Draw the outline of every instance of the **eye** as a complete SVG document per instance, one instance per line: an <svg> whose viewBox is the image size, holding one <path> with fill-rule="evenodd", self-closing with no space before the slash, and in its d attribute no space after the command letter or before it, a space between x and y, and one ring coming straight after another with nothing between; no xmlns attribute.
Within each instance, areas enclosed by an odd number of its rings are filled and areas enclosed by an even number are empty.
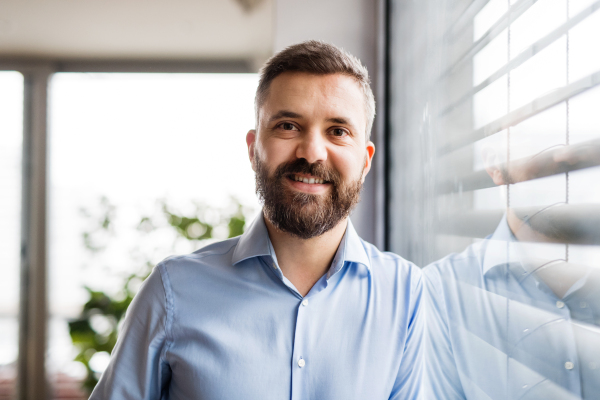
<svg viewBox="0 0 600 400"><path fill-rule="evenodd" d="M345 129L339 128L335 128L331 131L334 137L343 137L347 135L348 135L348 133Z"/></svg>
<svg viewBox="0 0 600 400"><path fill-rule="evenodd" d="M283 122L278 125L278 127L284 130L294 131L299 129L294 125L291 123L287 122Z"/></svg>

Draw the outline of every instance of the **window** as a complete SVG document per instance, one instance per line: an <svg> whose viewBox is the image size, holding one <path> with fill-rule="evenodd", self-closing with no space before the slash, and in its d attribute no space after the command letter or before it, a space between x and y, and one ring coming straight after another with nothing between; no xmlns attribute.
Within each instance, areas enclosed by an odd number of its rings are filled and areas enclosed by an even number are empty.
<svg viewBox="0 0 600 400"><path fill-rule="evenodd" d="M0 148L0 180L2 187L0 191L0 239L2 246L0 253L0 263L2 267L2 278L0 282L0 398L9 398L15 395L15 387L16 367L18 352L18 339L20 248L21 172L23 108L23 77L20 73L12 71L0 72L0 134L2 141Z"/></svg>
<svg viewBox="0 0 600 400"><path fill-rule="evenodd" d="M147 263L154 265L169 255L196 250L185 243L173 248L174 239L168 236L152 237L141 235L137 228L141 218L153 215L162 203L183 213L192 213L196 202L217 208L232 202L231 197L250 210L259 211L245 140L246 132L254 127L253 97L258 83L257 74L110 74L58 73L51 78L49 102L49 205L49 350L48 369L55 387L62 388L69 379L85 377L83 364L73 361L76 354L69 335L68 321L78 317L89 295L85 287L116 295L124 277L137 272ZM91 243L85 241L83 234L94 230L94 218L102 218L102 210L110 212L111 230L98 241L97 237L88 238ZM94 360L89 364L99 376L108 361L108 354L88 354ZM215 238L226 238L227 232L214 231ZM90 251L90 247L102 247L102 251ZM64 390L54 390L58 398Z"/></svg>
<svg viewBox="0 0 600 400"><path fill-rule="evenodd" d="M600 217L600 119L597 109L600 99L600 61L597 40L600 35L600 2L567 0L454 0L443 2L391 2L390 73L389 191L390 249L423 266L452 253L457 254L438 267L450 272L459 262L476 264L478 254L489 259L497 230L507 224L513 235L494 255L503 258L503 285L514 275L513 262L525 271L515 284L500 292L484 268L479 281L466 279L456 269L454 278L440 278L464 303L445 297L449 314L463 306L464 313L452 320L449 330L455 345L468 336L473 347L482 342L479 358L488 353L489 366L496 360L504 368L496 378L477 376L475 360L456 360L465 392L476 389L491 395L493 387L510 398L546 398L542 390L591 399L597 391L598 369L595 358L598 347L600 299L587 296L597 288ZM469 315L469 305L482 308L473 317L482 322L479 331L462 318ZM550 341L543 352L527 340ZM486 309L494 300L505 305ZM549 318L543 328L539 320Z"/></svg>

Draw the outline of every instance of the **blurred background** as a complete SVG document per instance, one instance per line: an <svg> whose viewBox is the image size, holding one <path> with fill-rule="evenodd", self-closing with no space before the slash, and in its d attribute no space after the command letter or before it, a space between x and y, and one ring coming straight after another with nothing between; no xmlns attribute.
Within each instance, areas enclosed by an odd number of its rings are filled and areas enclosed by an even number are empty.
<svg viewBox="0 0 600 400"><path fill-rule="evenodd" d="M359 57L369 70L378 106L373 136L378 151L359 206L351 217L361 237L383 249L393 251L422 266L483 239L495 230L507 208L525 209L550 223L550 242L532 244L531 251L558 260L597 268L600 257L600 117L600 0L303 0L154 0L142 3L130 0L4 0L0 2L0 232L2 276L0 283L0 399L84 399L108 362L121 316L150 268L168 255L192 251L209 242L237 235L260 210L254 192L254 178L246 155L245 133L254 126L253 101L259 67L274 53L301 40L321 39L342 47ZM493 150L493 164L504 170L519 168L503 183L494 182L487 172L489 148Z"/></svg>

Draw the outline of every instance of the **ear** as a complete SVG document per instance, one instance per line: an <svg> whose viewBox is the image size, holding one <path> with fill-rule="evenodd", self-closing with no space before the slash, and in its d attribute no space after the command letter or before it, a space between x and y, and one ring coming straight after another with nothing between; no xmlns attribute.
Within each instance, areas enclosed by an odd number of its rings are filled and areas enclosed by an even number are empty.
<svg viewBox="0 0 600 400"><path fill-rule="evenodd" d="M249 159L253 170L256 171L255 166L255 151L256 137L256 133L255 129L250 129L252 130L249 130L246 136L246 143L247 143Z"/></svg>
<svg viewBox="0 0 600 400"><path fill-rule="evenodd" d="M508 183L505 181L500 169L502 166L498 164L500 164L495 150L490 148L486 148L482 149L482 154L484 162L485 169L488 174L496 185L504 185Z"/></svg>
<svg viewBox="0 0 600 400"><path fill-rule="evenodd" d="M374 155L375 151L375 146L373 142L369 141L368 140L366 147L367 156L366 156L365 160L365 164L363 170L361 181L362 182L364 183L365 178L369 171L370 171L372 163L372 159Z"/></svg>

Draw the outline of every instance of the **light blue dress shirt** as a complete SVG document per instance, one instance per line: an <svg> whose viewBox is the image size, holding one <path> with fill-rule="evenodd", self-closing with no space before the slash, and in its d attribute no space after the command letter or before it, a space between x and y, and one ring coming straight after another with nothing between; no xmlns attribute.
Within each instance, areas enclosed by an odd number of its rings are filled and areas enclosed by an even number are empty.
<svg viewBox="0 0 600 400"><path fill-rule="evenodd" d="M427 332L425 336L425 399L498 399L507 400L600 399L600 330L597 325L600 317L600 301L598 273L594 272L578 282L560 299L528 269L518 243L504 218L492 236L467 248L463 253L451 255L424 268L425 306L427 317Z"/></svg>
<svg viewBox="0 0 600 400"><path fill-rule="evenodd" d="M168 258L155 268L131 304L109 366L92 394L91 399L254 399L258 400L305 399L417 399L420 395L422 370L421 341L423 325L421 305L421 270L395 254L381 252L358 237L350 222L329 270L304 298L281 272L261 214L242 236L207 246L189 255Z"/></svg>

